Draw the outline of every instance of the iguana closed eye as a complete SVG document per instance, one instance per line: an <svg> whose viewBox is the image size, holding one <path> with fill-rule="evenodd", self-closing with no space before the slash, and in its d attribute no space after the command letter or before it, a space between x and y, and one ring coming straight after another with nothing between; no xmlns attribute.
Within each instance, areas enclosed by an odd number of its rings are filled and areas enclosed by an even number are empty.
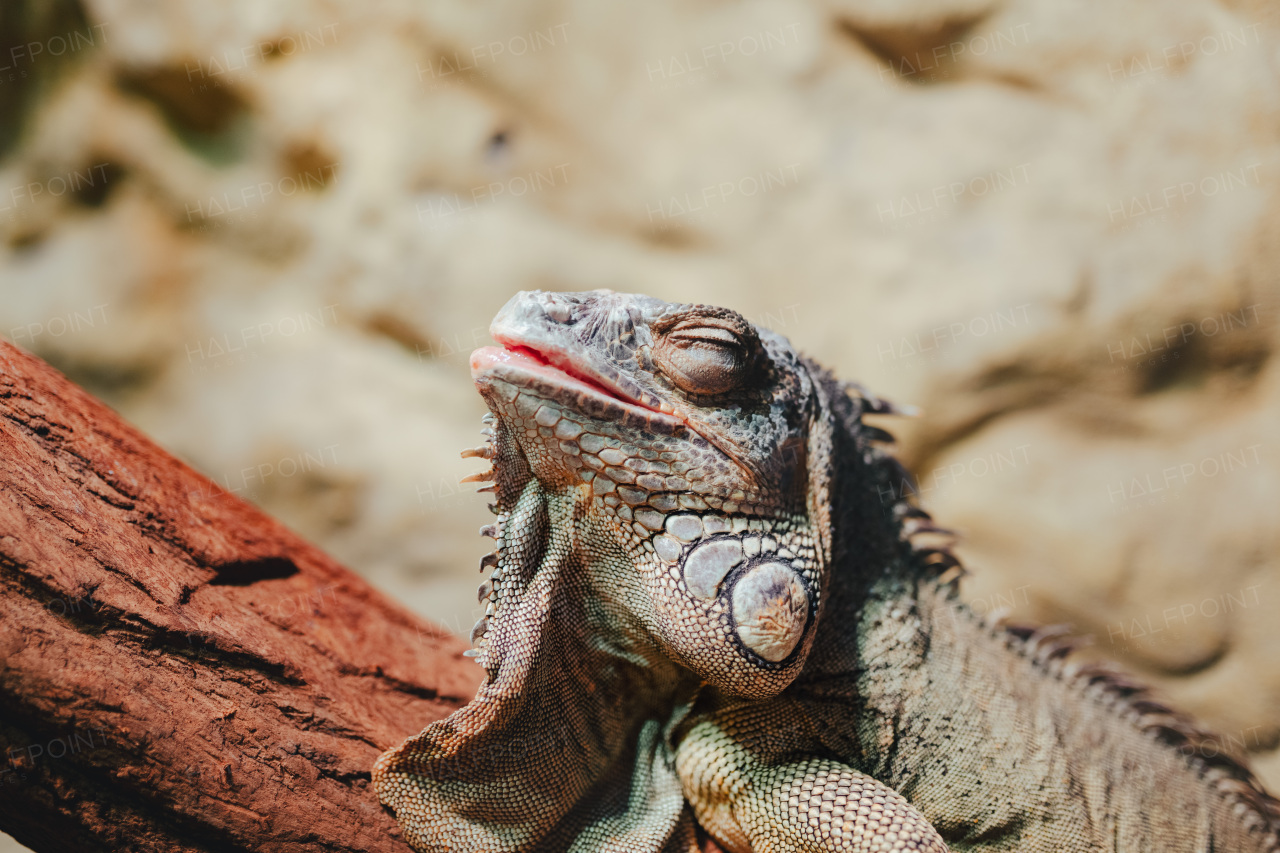
<svg viewBox="0 0 1280 853"><path fill-rule="evenodd" d="M599 291L584 294L520 293L501 311L490 330L499 343L472 356L474 379L490 410L487 444L471 453L493 461L497 550L481 563L494 572L479 590L488 610L472 637L487 678L474 702L382 756L374 770L375 788L421 851L694 851L701 830L731 853L782 851L1262 851L1279 849L1280 808L1243 767L1202 746L1213 741L1115 675L1077 666L1049 635L986 625L956 600L954 558L911 543L928 516L904 501L882 501L904 472L874 444L889 437L860 418L889 408L799 357L786 341L728 310Z"/></svg>

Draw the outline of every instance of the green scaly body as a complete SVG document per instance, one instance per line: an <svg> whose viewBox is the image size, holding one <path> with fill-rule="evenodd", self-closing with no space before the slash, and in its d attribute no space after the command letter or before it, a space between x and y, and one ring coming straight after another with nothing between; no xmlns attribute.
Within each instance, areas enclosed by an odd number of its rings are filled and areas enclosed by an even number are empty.
<svg viewBox="0 0 1280 853"><path fill-rule="evenodd" d="M921 537L937 535L926 515L893 492L904 472L879 446L890 438L861 418L892 409L799 357L785 340L724 309L597 291L588 294L520 293L498 315L491 330L502 347L476 351L471 368L491 411L488 443L469 454L493 459L497 550L481 564L495 570L479 591L489 610L472 636L487 679L474 702L385 754L374 769L375 789L396 814L410 843L421 851L618 851L624 853L697 850L704 833L728 851L1275 851L1280 807L1206 735L1116 674L1077 665L1056 636L984 623L956 600L959 567L945 549L923 547Z"/></svg>

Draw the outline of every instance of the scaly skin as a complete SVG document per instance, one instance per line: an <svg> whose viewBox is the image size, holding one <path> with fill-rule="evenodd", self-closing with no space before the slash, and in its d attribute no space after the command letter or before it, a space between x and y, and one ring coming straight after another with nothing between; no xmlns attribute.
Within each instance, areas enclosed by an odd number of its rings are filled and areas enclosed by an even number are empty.
<svg viewBox="0 0 1280 853"><path fill-rule="evenodd" d="M488 443L469 454L492 459L496 549L481 565L495 570L479 591L488 611L472 635L487 678L474 702L383 755L373 770L375 788L420 851L694 851L700 827L731 853L782 851L1276 851L1279 808L1242 766L1207 748L1215 742L1114 674L1078 667L1053 636L983 623L955 599L958 566L948 552L912 544L933 529L924 513L894 495L905 473L875 445L890 438L861 419L892 408L836 381L775 335L724 309L597 291L584 294L520 293L501 311L490 330L499 344L472 355L474 378L491 411Z"/></svg>

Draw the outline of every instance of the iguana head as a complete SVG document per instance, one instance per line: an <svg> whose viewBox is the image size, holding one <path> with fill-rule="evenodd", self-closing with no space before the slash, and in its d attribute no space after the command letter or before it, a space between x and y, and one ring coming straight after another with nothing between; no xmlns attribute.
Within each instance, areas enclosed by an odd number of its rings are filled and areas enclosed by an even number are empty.
<svg viewBox="0 0 1280 853"><path fill-rule="evenodd" d="M551 499L567 507L549 527L550 548L573 563L564 570L592 589L599 607L621 611L614 622L651 636L667 656L728 693L757 699L778 693L798 674L815 633L830 550L826 502L830 428L819 386L786 340L721 307L681 304L601 290L587 293L521 292L494 319L490 333L501 346L479 349L471 358L473 376L494 417L492 445L482 454L493 457L499 544L495 576L481 593L491 599L487 616L477 628L480 662L495 673L506 650L521 641L515 615L540 557L524 553L533 504Z"/></svg>

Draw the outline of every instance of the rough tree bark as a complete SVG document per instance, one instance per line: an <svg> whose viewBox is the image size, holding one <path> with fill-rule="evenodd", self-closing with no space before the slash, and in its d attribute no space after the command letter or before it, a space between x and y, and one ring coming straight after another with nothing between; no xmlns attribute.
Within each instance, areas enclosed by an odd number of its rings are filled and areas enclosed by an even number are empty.
<svg viewBox="0 0 1280 853"><path fill-rule="evenodd" d="M391 815L380 806L370 787L370 768L379 752L468 701L479 683L479 668L461 656L465 643L405 612L316 548L175 459L40 360L0 341L0 749L0 828L37 851L409 851Z"/></svg>

